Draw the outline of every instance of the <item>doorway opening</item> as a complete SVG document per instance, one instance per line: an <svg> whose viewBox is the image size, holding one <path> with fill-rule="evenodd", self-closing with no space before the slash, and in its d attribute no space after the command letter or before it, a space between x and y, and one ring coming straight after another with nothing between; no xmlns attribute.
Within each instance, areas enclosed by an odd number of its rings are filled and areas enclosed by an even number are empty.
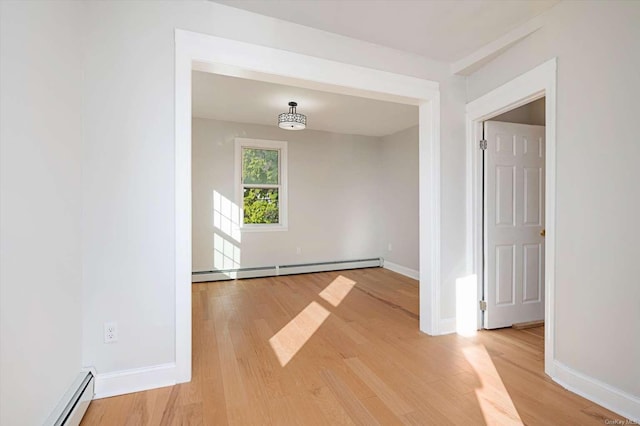
<svg viewBox="0 0 640 426"><path fill-rule="evenodd" d="M191 380L192 356L191 284L192 266L191 156L192 116L191 78L194 70L319 90L417 106L419 129L419 208L420 330L429 334L438 334L440 283L440 95L438 83L426 80L328 60L263 46L180 30L176 30L175 81L176 108L175 125L176 136L175 157L175 364L173 370L176 384Z"/></svg>
<svg viewBox="0 0 640 426"><path fill-rule="evenodd" d="M481 153L479 157L482 174L481 186L482 200L482 303L480 308L482 313L482 328L489 329L512 327L521 329L542 326L544 322L544 240L546 235L544 218L545 180L545 98L543 97L482 122L482 140L479 146Z"/></svg>
<svg viewBox="0 0 640 426"><path fill-rule="evenodd" d="M555 128L556 116L556 61L555 57L466 105L468 163L467 197L468 227L467 239L469 249L467 259L472 276L476 278L478 299L475 308L477 330L484 328L485 315L491 319L491 309L516 307L517 293L515 289L516 261L520 263L520 271L524 270L524 249L526 244L528 259L532 266L537 259L538 269L535 274L529 265L530 280L543 280L544 285L530 286L527 294L520 291L520 304L530 308L537 304L537 309L543 309L545 373L554 378L554 358L555 230L555 162L556 140ZM517 152L517 138L506 136L505 128L519 125L504 121L514 120L524 111L517 108L536 102L544 102L544 123L542 155L543 164L520 165L520 182L524 182L525 168L529 168L530 191L537 188L539 197L537 206L538 219L534 227L534 206L527 210L531 224L529 231L538 233L538 239L542 238L544 242L522 242L518 256L517 244L500 243L494 240L492 256L487 255L490 231L505 230L510 219L512 229L516 218L516 198L513 191L518 181L516 177L517 164L492 162L492 176L486 176L483 167L481 142L493 137L494 152L497 148L497 133L502 132L500 147L504 155L510 148L513 158ZM505 191L498 204L494 195L491 211L493 230L485 229L486 206L483 191L488 184ZM485 294L485 283L490 284L488 262L492 262L494 285L497 270L506 265L501 271L502 287L493 287L493 294ZM514 320L505 314L506 320L499 327L527 321ZM519 211L524 219L524 197ZM519 150L524 151L524 142L521 138ZM533 152L533 143L529 143L529 153ZM537 175L538 186L534 185L533 180ZM545 194L539 194L543 183ZM496 124L498 116L503 124ZM542 146L538 142L538 155ZM489 322L488 328L495 327ZM484 177L491 182L483 182ZM539 234L544 229L544 237Z"/></svg>

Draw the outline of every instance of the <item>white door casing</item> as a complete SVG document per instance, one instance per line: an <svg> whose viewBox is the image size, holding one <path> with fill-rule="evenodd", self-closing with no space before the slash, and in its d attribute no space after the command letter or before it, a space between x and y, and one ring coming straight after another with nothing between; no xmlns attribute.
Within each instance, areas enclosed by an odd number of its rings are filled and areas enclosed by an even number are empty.
<svg viewBox="0 0 640 426"><path fill-rule="evenodd" d="M483 255L484 251L483 240L484 229L482 219L484 209L482 195L483 182L481 157L483 151L478 148L478 142L482 137L482 122L543 97L545 101L545 226L547 233L545 240L545 336L544 360L545 372L555 381L560 381L560 371L555 356L555 232L556 202L556 148L557 58L552 58L474 100L466 104L467 167L470 172L467 176L467 264L472 277L478 277L478 293L484 296ZM484 313L478 308L478 328L483 328Z"/></svg>
<svg viewBox="0 0 640 426"><path fill-rule="evenodd" d="M543 320L545 315L544 290L544 253L545 247L543 234L545 221L545 127L492 121L484 122L486 144L484 169L485 179L485 296L486 305L484 327L490 329L510 326L515 323Z"/></svg>
<svg viewBox="0 0 640 426"><path fill-rule="evenodd" d="M433 335L440 334L440 123L440 90L437 82L330 60L255 44L177 29L175 33L175 286L175 365L173 382L164 379L162 386L190 381L192 360L191 345L191 272L191 76L193 69L203 71L331 92L414 105L419 108L420 256L420 330ZM158 387L156 383L144 389Z"/></svg>

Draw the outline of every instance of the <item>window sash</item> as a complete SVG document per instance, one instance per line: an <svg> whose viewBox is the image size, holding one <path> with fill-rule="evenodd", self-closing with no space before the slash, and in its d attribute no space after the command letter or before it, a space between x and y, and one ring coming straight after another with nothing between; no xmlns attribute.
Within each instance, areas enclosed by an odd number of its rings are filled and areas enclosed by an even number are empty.
<svg viewBox="0 0 640 426"><path fill-rule="evenodd" d="M267 185L282 185L282 149L260 147L258 146L243 145L241 148L241 160L240 158L241 166L240 177L241 185L265 185L264 188L268 187ZM264 151L277 151L277 156L278 162L277 166L278 184L244 183L244 172L245 168L244 155L244 151L248 149Z"/></svg>
<svg viewBox="0 0 640 426"><path fill-rule="evenodd" d="M288 154L286 141L242 138L235 138L235 184L236 202L243 212L239 219L240 230L253 231L288 231L288 171L287 160ZM277 151L277 169L278 183L244 183L243 174L246 169L245 165L251 161L251 156L244 161L244 149L250 149L272 151ZM257 189L277 191L278 196L277 203L272 203L272 208L277 208L278 222L268 223L245 223L244 207L245 203L245 192L250 189ZM269 170L274 171L276 165L272 154L265 158L272 160Z"/></svg>
<svg viewBox="0 0 640 426"><path fill-rule="evenodd" d="M281 209L281 190L278 188L265 188L249 186L243 186L242 217L241 220L243 226L255 227L268 226L282 226ZM253 198L253 202L260 202L260 200L270 200L268 201L271 211L267 212L260 216L256 217L257 222L245 222L247 210L246 211L247 203L246 195L252 196L248 194L244 194L245 191L251 190L266 191L267 194L257 195L258 199ZM277 198L274 204L271 199L271 192L275 192ZM275 213L278 221L272 221L275 219L272 215ZM272 209L275 205L275 211Z"/></svg>

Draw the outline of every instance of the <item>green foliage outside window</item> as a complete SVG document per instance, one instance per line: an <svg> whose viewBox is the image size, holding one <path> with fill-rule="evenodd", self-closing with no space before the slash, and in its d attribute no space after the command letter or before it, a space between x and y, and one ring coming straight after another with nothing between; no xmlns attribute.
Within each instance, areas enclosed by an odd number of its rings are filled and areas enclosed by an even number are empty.
<svg viewBox="0 0 640 426"><path fill-rule="evenodd" d="M278 158L279 150L258 149L244 148L242 155L242 183L250 185L257 184L264 184L275 185L279 184L278 169L279 169Z"/></svg>
<svg viewBox="0 0 640 426"><path fill-rule="evenodd" d="M279 223L278 194L278 189L244 188L244 224L275 224Z"/></svg>
<svg viewBox="0 0 640 426"><path fill-rule="evenodd" d="M261 188L260 185L279 185L279 150L244 148L242 152L242 171L244 222L246 224L279 224L279 217L278 188Z"/></svg>

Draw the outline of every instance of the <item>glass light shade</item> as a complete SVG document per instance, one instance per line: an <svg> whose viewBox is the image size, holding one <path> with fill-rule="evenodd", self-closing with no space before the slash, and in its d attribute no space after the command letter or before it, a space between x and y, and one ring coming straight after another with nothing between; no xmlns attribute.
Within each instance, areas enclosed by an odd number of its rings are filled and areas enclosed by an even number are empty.
<svg viewBox="0 0 640 426"><path fill-rule="evenodd" d="M283 113L278 115L278 126L283 129L292 130L301 130L306 128L306 116L302 114L296 113Z"/></svg>
<svg viewBox="0 0 640 426"><path fill-rule="evenodd" d="M278 126L283 129L290 130L301 130L306 128L306 116L302 114L297 113L296 109L297 107L297 103L293 101L288 103L289 107L289 112L278 114Z"/></svg>

